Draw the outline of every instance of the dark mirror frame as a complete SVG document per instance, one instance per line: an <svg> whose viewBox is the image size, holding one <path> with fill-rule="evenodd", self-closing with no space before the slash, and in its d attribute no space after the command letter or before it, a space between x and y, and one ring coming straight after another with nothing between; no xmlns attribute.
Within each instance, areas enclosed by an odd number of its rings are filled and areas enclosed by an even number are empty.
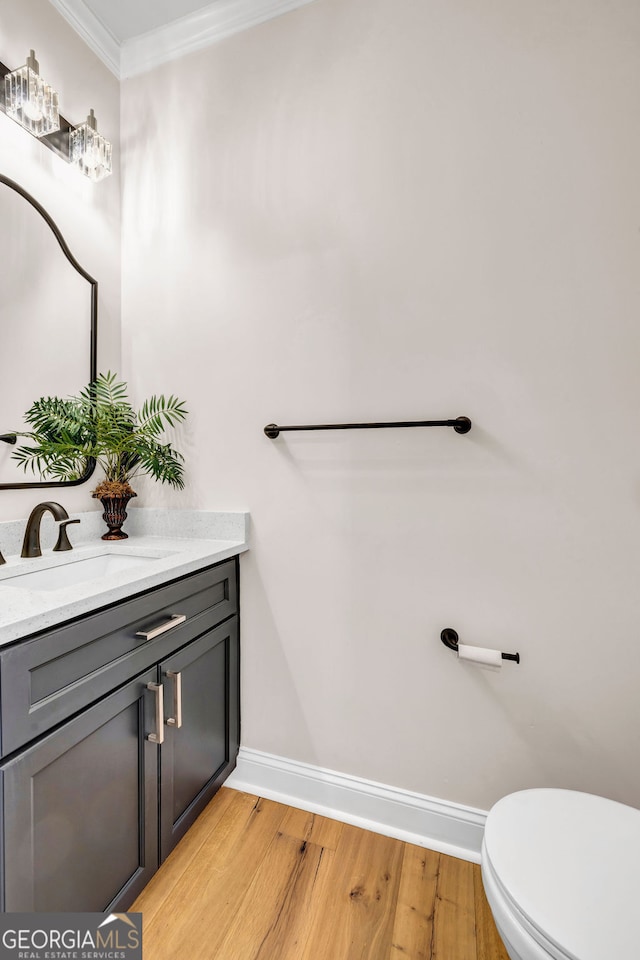
<svg viewBox="0 0 640 960"><path fill-rule="evenodd" d="M98 282L83 269L72 254L58 227L51 217L38 201L18 184L0 173L0 183L5 185L23 197L40 215L48 225L66 258L73 267L90 285L90 343L89 374L87 382L95 382L97 375L97 325L98 303ZM74 486L84 483L90 478L95 469L95 461L89 459L85 472L79 479L71 481L53 481L45 480L28 482L0 483L0 489L17 489ZM16 443L15 435L10 433L0 435L0 440L9 443Z"/></svg>

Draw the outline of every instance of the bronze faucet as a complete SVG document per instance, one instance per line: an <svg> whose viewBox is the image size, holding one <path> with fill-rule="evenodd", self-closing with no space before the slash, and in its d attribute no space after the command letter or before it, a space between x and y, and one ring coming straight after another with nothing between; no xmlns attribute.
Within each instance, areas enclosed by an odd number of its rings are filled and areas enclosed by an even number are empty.
<svg viewBox="0 0 640 960"><path fill-rule="evenodd" d="M58 539L53 551L60 551L72 549L66 533L66 527L71 523L78 523L80 519L70 520L66 508L55 502L47 501L41 503L34 507L28 519L24 537L21 555L22 558L33 558L41 556L40 537L40 526L43 515L48 511L53 515L54 519L60 522Z"/></svg>

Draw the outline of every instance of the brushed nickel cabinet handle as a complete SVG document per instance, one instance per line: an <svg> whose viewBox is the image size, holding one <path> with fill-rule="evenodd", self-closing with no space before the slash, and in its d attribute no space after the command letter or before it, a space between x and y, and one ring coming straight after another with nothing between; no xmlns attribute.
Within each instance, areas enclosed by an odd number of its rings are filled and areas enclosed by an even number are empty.
<svg viewBox="0 0 640 960"><path fill-rule="evenodd" d="M178 730L182 725L182 673L174 671L167 671L165 675L173 680L173 710L174 716L167 718L166 723L173 726Z"/></svg>
<svg viewBox="0 0 640 960"><path fill-rule="evenodd" d="M155 693L155 720L156 732L148 734L147 739L153 743L162 744L164 740L164 700L163 693L164 689L161 683L157 683L149 682L146 688Z"/></svg>
<svg viewBox="0 0 640 960"><path fill-rule="evenodd" d="M144 638L146 640L151 640L187 621L186 615L172 615L169 620L157 627L149 631L140 630L136 632L135 636Z"/></svg>

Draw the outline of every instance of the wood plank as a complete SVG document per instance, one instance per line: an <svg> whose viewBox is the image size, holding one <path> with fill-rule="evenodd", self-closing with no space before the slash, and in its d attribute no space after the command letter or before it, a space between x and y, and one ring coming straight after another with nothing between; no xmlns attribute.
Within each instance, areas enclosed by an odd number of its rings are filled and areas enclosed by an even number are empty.
<svg viewBox="0 0 640 960"><path fill-rule="evenodd" d="M256 873L246 896L219 948L219 956L229 960L298 960L309 935L317 888L322 885L322 872L332 854L319 846L278 833Z"/></svg>
<svg viewBox="0 0 640 960"><path fill-rule="evenodd" d="M326 895L316 911L305 949L296 960L374 960L388 955L394 923L394 919L404 851L402 842L385 837L345 824L327 877Z"/></svg>
<svg viewBox="0 0 640 960"><path fill-rule="evenodd" d="M432 960L477 960L475 928L475 900L473 864L447 856L446 863L442 863L438 878L434 914L434 922Z"/></svg>
<svg viewBox="0 0 640 960"><path fill-rule="evenodd" d="M479 865L473 865L475 900L476 933L477 953L477 960L510 960L495 925L490 907L487 901L481 876L481 869Z"/></svg>
<svg viewBox="0 0 640 960"><path fill-rule="evenodd" d="M233 818L244 817L248 818L256 802L256 798L249 795L222 788L213 798L178 845L173 850L160 869L130 908L131 911L142 912L145 926L150 922L172 890L179 882L185 871L189 869L193 860L197 859L200 849L210 835L218 829L223 818L228 817L230 811Z"/></svg>
<svg viewBox="0 0 640 960"><path fill-rule="evenodd" d="M145 954L157 960L175 960L179 957L187 957L191 960L210 960L214 957L246 894L253 878L273 839L287 810L286 806L267 800L252 798L254 804L248 819L243 808L234 804L220 822L219 826L200 847L198 856L170 892L143 932Z"/></svg>
<svg viewBox="0 0 640 960"><path fill-rule="evenodd" d="M440 854L413 845L405 844L400 883L390 952L389 956L390 960L431 960L433 945L434 921L434 908L441 861Z"/></svg>
<svg viewBox="0 0 640 960"><path fill-rule="evenodd" d="M143 911L145 953L155 960L310 960L508 960L485 897L478 866L289 807L223 788L183 839L131 909Z"/></svg>
<svg viewBox="0 0 640 960"><path fill-rule="evenodd" d="M312 843L329 850L336 851L343 828L343 823L309 812L293 808L289 808L281 827L282 832L287 835L309 843Z"/></svg>

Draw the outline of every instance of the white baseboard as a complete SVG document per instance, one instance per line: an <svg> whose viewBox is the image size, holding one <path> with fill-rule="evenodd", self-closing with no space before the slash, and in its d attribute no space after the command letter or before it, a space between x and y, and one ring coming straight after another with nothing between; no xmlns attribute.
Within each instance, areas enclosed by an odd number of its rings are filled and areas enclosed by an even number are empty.
<svg viewBox="0 0 640 960"><path fill-rule="evenodd" d="M225 782L225 786L276 801L472 862L478 863L487 812L459 804L430 797L247 748L240 748L236 769Z"/></svg>

